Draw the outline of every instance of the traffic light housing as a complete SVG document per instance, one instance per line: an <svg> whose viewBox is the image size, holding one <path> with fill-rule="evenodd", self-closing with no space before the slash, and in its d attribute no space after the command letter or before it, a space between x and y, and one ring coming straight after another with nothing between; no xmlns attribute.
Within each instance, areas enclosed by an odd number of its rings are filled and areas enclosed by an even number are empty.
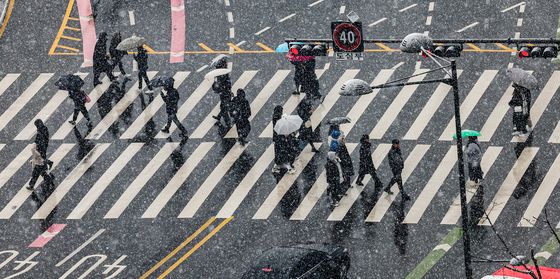
<svg viewBox="0 0 560 279"><path fill-rule="evenodd" d="M528 46L530 45L525 45L521 46L518 46L518 57L521 58L531 57L532 58L553 58L557 57L558 53L558 46L554 45L550 45L546 46L538 45Z"/></svg>
<svg viewBox="0 0 560 279"><path fill-rule="evenodd" d="M433 51L434 54L441 57L460 57L461 52L463 48L461 44L445 44L441 45L435 46L435 49Z"/></svg>
<svg viewBox="0 0 560 279"><path fill-rule="evenodd" d="M296 56L326 56L327 54L327 45L325 44L308 44L290 43L289 46L289 51L291 55Z"/></svg>

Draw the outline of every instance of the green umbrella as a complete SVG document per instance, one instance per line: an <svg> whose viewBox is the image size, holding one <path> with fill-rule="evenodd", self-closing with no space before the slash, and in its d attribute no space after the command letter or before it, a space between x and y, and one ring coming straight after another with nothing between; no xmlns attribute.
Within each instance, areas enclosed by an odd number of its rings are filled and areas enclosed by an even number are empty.
<svg viewBox="0 0 560 279"><path fill-rule="evenodd" d="M462 130L461 134L462 138L465 138L471 136L477 136L477 137L481 135L480 132L473 130ZM453 137L454 140L456 140L458 135L454 134Z"/></svg>

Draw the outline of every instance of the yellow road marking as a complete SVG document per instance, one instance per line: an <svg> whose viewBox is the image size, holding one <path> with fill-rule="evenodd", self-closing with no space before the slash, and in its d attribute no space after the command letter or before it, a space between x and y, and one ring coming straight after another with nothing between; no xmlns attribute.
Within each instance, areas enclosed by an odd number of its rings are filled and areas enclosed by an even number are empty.
<svg viewBox="0 0 560 279"><path fill-rule="evenodd" d="M74 0L70 0L67 7L64 17L58 32L49 51L48 55L53 55L59 43L61 37L65 29L71 29L66 26L71 12L74 4ZM75 50L78 51L80 50Z"/></svg>
<svg viewBox="0 0 560 279"><path fill-rule="evenodd" d="M207 51L205 52L210 52L215 53L215 51L207 46L203 43L198 43L198 45L203 49Z"/></svg>
<svg viewBox="0 0 560 279"><path fill-rule="evenodd" d="M273 49L262 43L258 42L255 44L260 47L264 50L268 52L276 52Z"/></svg>
<svg viewBox="0 0 560 279"><path fill-rule="evenodd" d="M496 43L495 45L501 48L501 49L509 51L510 52L515 51L517 50L508 47L500 43Z"/></svg>
<svg viewBox="0 0 560 279"><path fill-rule="evenodd" d="M147 53L155 53L154 49L153 49L146 44L143 45L143 46L147 51Z"/></svg>
<svg viewBox="0 0 560 279"><path fill-rule="evenodd" d="M63 35L60 37L62 38L74 41L81 41L81 38L72 37Z"/></svg>
<svg viewBox="0 0 560 279"><path fill-rule="evenodd" d="M229 42L226 44L237 52L243 52L245 51L234 44L230 42Z"/></svg>
<svg viewBox="0 0 560 279"><path fill-rule="evenodd" d="M72 17L68 17L69 20L79 21L79 18Z"/></svg>
<svg viewBox="0 0 560 279"><path fill-rule="evenodd" d="M385 45L386 44L380 43L374 43L382 49L388 51L394 51L394 50Z"/></svg>
<svg viewBox="0 0 560 279"><path fill-rule="evenodd" d="M468 46L473 49L479 51L482 49L477 46L471 43L467 43Z"/></svg>
<svg viewBox="0 0 560 279"><path fill-rule="evenodd" d="M82 29L73 27L65 26L64 29L66 29L74 31L82 31L80 30Z"/></svg>
<svg viewBox="0 0 560 279"><path fill-rule="evenodd" d="M157 278L160 279L164 278L171 272L187 259L197 250L205 243L211 238L219 231L229 222L233 219L233 216L229 217L223 221L206 236L191 249L171 266Z"/></svg>
<svg viewBox="0 0 560 279"><path fill-rule="evenodd" d="M63 45L59 45L61 44L57 45L57 48L67 49L68 50L76 52L79 52L79 49L74 48Z"/></svg>
<svg viewBox="0 0 560 279"><path fill-rule="evenodd" d="M161 260L149 270L140 277L140 279L142 279L146 278L177 253L188 244L211 224L215 221L216 217L212 217L198 229L192 234L182 243L171 252L165 257Z"/></svg>
<svg viewBox="0 0 560 279"><path fill-rule="evenodd" d="M7 9L4 20L1 24L0 27L0 36L1 38L6 28L11 15L14 4L14 0L9 0Z"/></svg>

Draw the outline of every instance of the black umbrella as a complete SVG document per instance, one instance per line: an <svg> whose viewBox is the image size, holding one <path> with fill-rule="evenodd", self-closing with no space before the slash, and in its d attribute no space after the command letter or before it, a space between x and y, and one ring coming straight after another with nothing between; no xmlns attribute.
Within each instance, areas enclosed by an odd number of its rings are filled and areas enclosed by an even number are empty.
<svg viewBox="0 0 560 279"><path fill-rule="evenodd" d="M67 74L60 77L58 81L55 82L55 85L59 87L60 90L80 90L81 88L84 84L84 82L80 76L75 75L71 74Z"/></svg>
<svg viewBox="0 0 560 279"><path fill-rule="evenodd" d="M352 120L348 117L336 117L334 118L333 118L328 121L327 120L327 124L332 125L336 125L350 123L351 121Z"/></svg>
<svg viewBox="0 0 560 279"><path fill-rule="evenodd" d="M174 83L174 79L172 77L164 76L156 76L150 83L150 85L153 87L161 87L165 86L168 87L172 87Z"/></svg>

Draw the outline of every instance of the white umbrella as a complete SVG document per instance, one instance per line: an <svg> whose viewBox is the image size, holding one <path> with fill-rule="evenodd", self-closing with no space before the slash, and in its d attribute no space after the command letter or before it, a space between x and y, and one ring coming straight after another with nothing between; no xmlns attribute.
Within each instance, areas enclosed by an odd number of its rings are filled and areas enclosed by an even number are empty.
<svg viewBox="0 0 560 279"><path fill-rule="evenodd" d="M117 50L127 51L128 50L134 50L138 47L143 45L145 42L145 38L141 37L138 37L134 35L128 38L127 38L120 42L117 46Z"/></svg>
<svg viewBox="0 0 560 279"><path fill-rule="evenodd" d="M214 58L211 62L210 66L213 67L217 66L215 65L223 61L225 61L227 62L229 58L229 56L224 54L220 54Z"/></svg>
<svg viewBox="0 0 560 279"><path fill-rule="evenodd" d="M513 82L519 85L528 89L534 89L538 87L538 82L535 77L528 73L524 70L520 68L511 68L506 70L506 74L511 80Z"/></svg>
<svg viewBox="0 0 560 279"><path fill-rule="evenodd" d="M206 74L204 78L210 80L214 79L216 77L228 74L231 72L231 69L214 69Z"/></svg>
<svg viewBox="0 0 560 279"><path fill-rule="evenodd" d="M298 130L301 126L303 122L303 120L297 115L283 115L281 119L279 119L274 127L274 131L281 135L288 135Z"/></svg>

